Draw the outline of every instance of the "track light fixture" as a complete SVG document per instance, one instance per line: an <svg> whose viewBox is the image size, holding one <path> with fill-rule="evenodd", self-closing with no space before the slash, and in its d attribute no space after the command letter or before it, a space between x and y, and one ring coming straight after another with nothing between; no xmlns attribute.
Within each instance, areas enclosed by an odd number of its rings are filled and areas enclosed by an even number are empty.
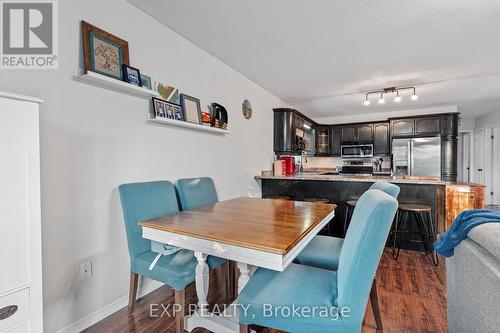
<svg viewBox="0 0 500 333"><path fill-rule="evenodd" d="M399 94L400 91L409 90L413 90L413 96L412 94L410 98L413 102L414 101L418 100L418 94L417 96L415 87L390 87L379 90L373 91L371 91L366 93L365 95L365 99L363 103L364 106L368 106L371 104L369 98L368 98L370 94L380 94L380 98L378 100L378 104L385 104L384 94L395 93L396 95L394 98L394 102L398 103L402 101L402 97Z"/></svg>

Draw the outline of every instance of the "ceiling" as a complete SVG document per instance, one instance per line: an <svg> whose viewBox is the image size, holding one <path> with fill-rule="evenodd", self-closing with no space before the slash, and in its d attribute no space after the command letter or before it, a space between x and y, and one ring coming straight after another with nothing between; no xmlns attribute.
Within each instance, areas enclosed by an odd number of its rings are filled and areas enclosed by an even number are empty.
<svg viewBox="0 0 500 333"><path fill-rule="evenodd" d="M338 0L278 0L256 1L213 0L209 1L127 0L133 4L286 102L314 118L342 116L449 105L457 105L459 111L468 116L476 116L495 110L500 101L500 0L378 0ZM369 107L362 106L365 92L386 87L416 85L419 101L409 101L410 91L402 93L403 101L399 104L387 99L386 105L377 105L375 95Z"/></svg>

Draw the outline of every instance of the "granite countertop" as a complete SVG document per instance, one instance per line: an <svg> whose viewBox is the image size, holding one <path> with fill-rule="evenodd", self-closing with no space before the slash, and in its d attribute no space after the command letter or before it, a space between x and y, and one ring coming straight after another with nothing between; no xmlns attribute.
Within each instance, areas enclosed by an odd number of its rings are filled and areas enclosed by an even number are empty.
<svg viewBox="0 0 500 333"><path fill-rule="evenodd" d="M346 175L316 174L305 173L303 174L298 174L291 176L274 176L272 171L263 171L261 175L256 176L255 179L291 180L328 181L358 182L374 182L378 180L381 180L393 183L406 184L433 185L449 185L472 186L483 186L478 184L458 182L450 182L444 181L430 177L412 177L390 176L377 175L369 176Z"/></svg>

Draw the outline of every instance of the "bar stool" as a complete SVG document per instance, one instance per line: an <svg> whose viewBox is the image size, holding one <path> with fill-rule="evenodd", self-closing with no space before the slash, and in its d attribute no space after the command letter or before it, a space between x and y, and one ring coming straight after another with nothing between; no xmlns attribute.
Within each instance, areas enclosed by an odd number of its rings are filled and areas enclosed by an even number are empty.
<svg viewBox="0 0 500 333"><path fill-rule="evenodd" d="M346 202L346 206L344 222L343 230L344 234L344 237L347 231L349 219L349 214L350 208L355 208L356 205L358 200L356 199L354 200L349 200Z"/></svg>
<svg viewBox="0 0 500 333"><path fill-rule="evenodd" d="M319 198L311 197L310 198L306 198L302 201L308 202L317 203L330 203L330 200L326 198ZM323 233L327 233L325 234L330 235L330 220L326 225L321 231Z"/></svg>
<svg viewBox="0 0 500 333"><path fill-rule="evenodd" d="M426 253L432 253L432 260L434 265L438 267L438 259L437 254L433 248L433 244L436 238L436 234L432 217L432 207L427 205L407 203L408 204L399 204L398 215L393 232L393 251L395 250L397 242L397 252L394 258L396 260L398 259L401 247L401 243L404 238L405 233L407 233L406 228L407 223L410 213L414 214L421 240L420 241L412 240L414 242L418 242L423 243ZM400 222L403 221L401 230L399 232L398 229ZM401 234L398 241L398 233Z"/></svg>

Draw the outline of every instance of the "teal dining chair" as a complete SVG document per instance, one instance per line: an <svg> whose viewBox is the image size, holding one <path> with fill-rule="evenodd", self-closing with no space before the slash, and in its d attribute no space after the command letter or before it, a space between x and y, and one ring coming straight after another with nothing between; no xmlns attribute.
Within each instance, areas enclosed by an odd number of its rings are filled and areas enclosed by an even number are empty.
<svg viewBox="0 0 500 333"><path fill-rule="evenodd" d="M340 238L318 235L313 238L313 239L296 258L293 262L305 265L312 266L329 270L337 271L340 253L345 239ZM379 309L377 287L377 280L374 279L370 293L370 301L376 324L378 330L382 330L383 326ZM378 181L370 186L369 190L374 189L380 190L397 199L400 191L399 186L382 181Z"/></svg>
<svg viewBox="0 0 500 333"><path fill-rule="evenodd" d="M368 190L360 198L354 211L350 226L340 251L337 270L327 270L322 268L292 263L283 273L261 268L257 270L238 297L239 309L240 332L248 332L248 325L253 324L291 332L318 333L330 332L349 333L360 332L368 300L370 290L398 204L395 198L380 190Z"/></svg>
<svg viewBox="0 0 500 333"><path fill-rule="evenodd" d="M138 223L142 221L163 216L177 214L179 210L177 198L173 184L167 181L156 181L150 182L124 184L119 186L119 191L124 218L130 259L130 289L128 310L130 314L134 312L137 291L138 277L141 275L164 283L175 290L175 303L179 305L184 309L185 295L184 291L187 285L191 284L195 279L195 270L197 262L192 251L183 249L170 255L162 255L151 270L150 266L158 254L151 250L151 241L142 237L142 231ZM184 318L184 312L179 310L176 314L176 332L183 332ZM209 256L207 262L210 269L214 269L224 263L224 260L213 256Z"/></svg>
<svg viewBox="0 0 500 333"><path fill-rule="evenodd" d="M197 208L206 205L218 203L218 196L213 179L209 177L199 177L197 178L185 178L177 180L176 187L180 206L182 210L187 210ZM228 260L225 265L224 269L224 273L226 280L226 284L229 290L226 290L226 302L229 303L230 299L234 297L235 287L235 265Z"/></svg>

